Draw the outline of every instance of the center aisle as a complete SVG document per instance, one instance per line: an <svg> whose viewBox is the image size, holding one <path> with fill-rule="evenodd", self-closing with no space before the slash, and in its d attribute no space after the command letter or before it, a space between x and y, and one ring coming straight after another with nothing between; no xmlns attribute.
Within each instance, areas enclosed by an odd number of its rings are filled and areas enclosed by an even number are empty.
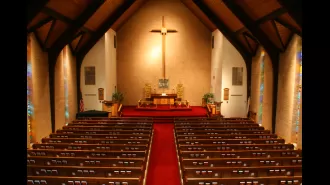
<svg viewBox="0 0 330 185"><path fill-rule="evenodd" d="M150 159L149 163L149 167L147 177L147 181L146 185L180 185L180 179L178 163L174 138L174 124L159 124L155 123L153 126L154 130L153 140Z"/></svg>

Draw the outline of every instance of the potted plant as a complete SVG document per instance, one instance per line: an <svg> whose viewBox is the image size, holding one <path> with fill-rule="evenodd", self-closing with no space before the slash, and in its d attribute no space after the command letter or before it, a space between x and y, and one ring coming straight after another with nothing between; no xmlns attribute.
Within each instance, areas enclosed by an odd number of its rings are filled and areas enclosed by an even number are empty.
<svg viewBox="0 0 330 185"><path fill-rule="evenodd" d="M203 99L203 103L207 104L213 102L214 94L212 93L205 93L202 99Z"/></svg>
<svg viewBox="0 0 330 185"><path fill-rule="evenodd" d="M115 91L112 95L113 106L112 107L112 116L117 116L118 114L118 110L119 104L123 101L124 97L123 93L119 92L116 89Z"/></svg>

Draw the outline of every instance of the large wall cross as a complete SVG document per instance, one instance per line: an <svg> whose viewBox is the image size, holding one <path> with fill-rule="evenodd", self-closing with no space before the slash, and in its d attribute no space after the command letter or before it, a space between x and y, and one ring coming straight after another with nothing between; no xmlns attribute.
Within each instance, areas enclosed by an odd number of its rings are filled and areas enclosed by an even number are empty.
<svg viewBox="0 0 330 185"><path fill-rule="evenodd" d="M164 16L162 16L162 28L160 29L155 29L151 30L151 32L155 32L163 34L162 35L162 56L163 72L163 77L165 80L165 42L166 34L169 33L173 33L177 32L177 30L171 29L169 29L165 28Z"/></svg>

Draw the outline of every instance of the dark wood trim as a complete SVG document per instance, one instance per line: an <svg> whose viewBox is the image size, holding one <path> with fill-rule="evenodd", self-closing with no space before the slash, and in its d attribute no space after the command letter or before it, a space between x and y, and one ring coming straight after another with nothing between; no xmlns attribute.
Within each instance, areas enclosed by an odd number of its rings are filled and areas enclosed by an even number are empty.
<svg viewBox="0 0 330 185"><path fill-rule="evenodd" d="M202 12L211 20L221 32L228 40L239 52L242 56L245 61L249 61L249 58L252 58L252 55L243 45L236 37L234 32L230 31L230 29L220 20L217 17L203 2L198 0L194 0L193 2L197 5Z"/></svg>
<svg viewBox="0 0 330 185"><path fill-rule="evenodd" d="M48 53L48 64L49 80L49 84L50 102L50 107L51 119L51 123L52 133L56 132L55 131L55 123L56 125L55 118L55 81L55 67L57 59L57 58L59 55L59 53L49 52Z"/></svg>
<svg viewBox="0 0 330 185"><path fill-rule="evenodd" d="M50 50L61 50L70 42L71 42L75 35L77 31L79 31L80 28L84 26L84 25L93 15L98 9L105 1L106 0L94 0L87 6L89 7L85 9L76 20L72 21L72 22L67 30L65 30L53 44L50 48Z"/></svg>
<svg viewBox="0 0 330 185"><path fill-rule="evenodd" d="M282 53L284 51L284 47L285 47L282 39L279 33L279 31L274 20L271 21L271 22L276 32L276 34L278 38L280 41L282 48Z"/></svg>
<svg viewBox="0 0 330 185"><path fill-rule="evenodd" d="M242 34L244 39L246 42L248 46L251 51L252 54L254 50L250 44L247 38L246 39L246 34L242 33L244 34Z"/></svg>
<svg viewBox="0 0 330 185"><path fill-rule="evenodd" d="M266 34L262 31L260 27L255 24L254 20L245 12L243 8L242 8L238 5L233 2L235 1L229 0L223 0L223 2L231 11L231 12L235 14L235 15L243 24L258 40L264 47L268 54L280 51L278 47L272 42Z"/></svg>
<svg viewBox="0 0 330 185"><path fill-rule="evenodd" d="M289 37L286 43L285 42L284 50L285 52L292 39L295 33L293 32L291 32Z"/></svg>
<svg viewBox="0 0 330 185"><path fill-rule="evenodd" d="M252 77L252 58L251 56L250 61L246 61L247 78L247 101L248 99L251 95L251 91L252 87L251 88L252 81L251 83Z"/></svg>
<svg viewBox="0 0 330 185"><path fill-rule="evenodd" d="M285 27L287 28L301 37L302 35L302 33L297 29L293 26L287 23L286 23L283 21L277 18L273 20L275 20L275 21L281 24Z"/></svg>
<svg viewBox="0 0 330 185"><path fill-rule="evenodd" d="M53 20L55 20L50 16L45 19L39 22L33 26L29 27L31 28L27 30L27 33L30 33L35 31L44 25Z"/></svg>
<svg viewBox="0 0 330 185"><path fill-rule="evenodd" d="M97 42L110 28L117 19L136 1L132 0L125 0L123 4L118 8L115 11L112 15L108 17L105 21L95 33L96 34L93 34L86 44L82 46L82 48L78 51L79 55L85 56L88 52Z"/></svg>
<svg viewBox="0 0 330 185"><path fill-rule="evenodd" d="M39 36L38 37L37 31L34 31L33 33L41 49L45 52L46 50L45 46L44 46L42 41Z"/></svg>
<svg viewBox="0 0 330 185"><path fill-rule="evenodd" d="M289 14L298 25L302 28L302 0L278 0L278 1L284 9L286 9Z"/></svg>
<svg viewBox="0 0 330 185"><path fill-rule="evenodd" d="M69 18L54 10L50 8L46 7L45 6L42 10L42 12L48 15L53 17L54 18L66 23L70 25L71 23L72 25L72 22L74 21ZM81 31L82 30L85 32L93 33L95 32L91 30L86 27L81 27Z"/></svg>
<svg viewBox="0 0 330 185"><path fill-rule="evenodd" d="M252 36L249 32L244 32L244 34L245 36L250 38L251 39L256 43L256 47L253 51L253 56L255 56L257 52L259 45L260 45L257 39Z"/></svg>
<svg viewBox="0 0 330 185"><path fill-rule="evenodd" d="M272 61L273 73L273 85L272 108L272 132L274 135L276 127L276 122L277 104L278 86L279 67L279 55L277 55L277 62ZM274 60L276 60L275 57Z"/></svg>
<svg viewBox="0 0 330 185"><path fill-rule="evenodd" d="M57 20L55 19L54 19L48 32L45 40L44 43L45 49L47 47L47 43L52 32L52 30L53 30Z"/></svg>
<svg viewBox="0 0 330 185"><path fill-rule="evenodd" d="M48 2L50 0L30 0L29 4L28 2L27 13L27 25L32 21L35 16L39 13Z"/></svg>
<svg viewBox="0 0 330 185"><path fill-rule="evenodd" d="M83 33L85 34L82 34L75 48L74 47L75 51L74 49L75 53L77 53L79 46L80 45L82 40L83 40L83 37L86 36L84 35L88 33Z"/></svg>
<svg viewBox="0 0 330 185"><path fill-rule="evenodd" d="M267 21L272 20L280 16L280 15L284 15L282 14L287 13L287 10L283 8L278 8L280 9L277 9L270 13L258 19L255 23L257 25L259 25Z"/></svg>

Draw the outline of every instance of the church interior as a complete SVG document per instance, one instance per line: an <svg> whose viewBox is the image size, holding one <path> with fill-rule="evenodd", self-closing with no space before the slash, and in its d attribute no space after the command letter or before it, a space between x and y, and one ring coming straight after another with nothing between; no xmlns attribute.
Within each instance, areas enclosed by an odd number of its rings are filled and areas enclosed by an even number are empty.
<svg viewBox="0 0 330 185"><path fill-rule="evenodd" d="M302 184L302 24L301 1L296 0L68 0L32 0L27 7L27 143L27 184L72 185L265 185Z"/></svg>

